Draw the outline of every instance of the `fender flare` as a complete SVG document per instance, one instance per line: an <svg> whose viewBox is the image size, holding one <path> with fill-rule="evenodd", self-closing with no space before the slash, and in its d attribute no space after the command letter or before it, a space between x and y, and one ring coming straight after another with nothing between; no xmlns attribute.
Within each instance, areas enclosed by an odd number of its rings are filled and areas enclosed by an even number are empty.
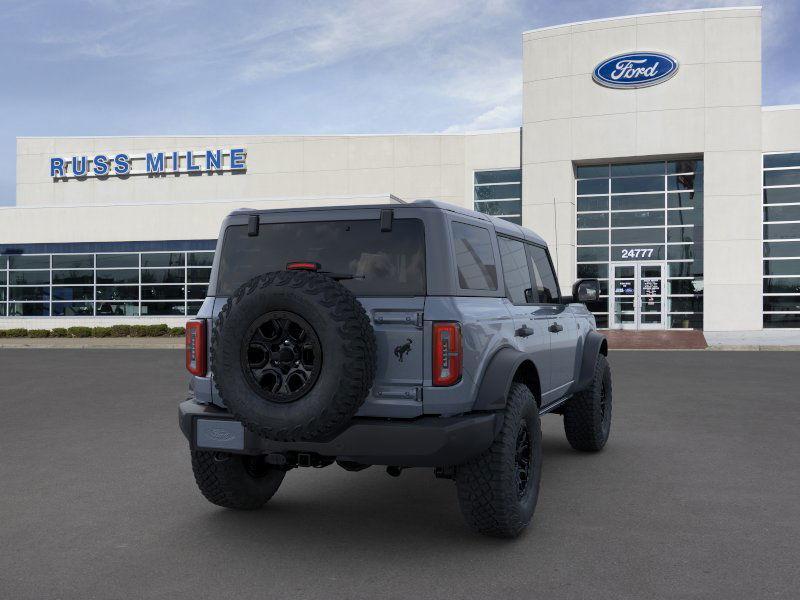
<svg viewBox="0 0 800 600"><path fill-rule="evenodd" d="M587 334L583 347L579 376L573 387L572 392L578 392L587 388L591 383L593 377L598 354L608 355L608 346L606 337L594 330Z"/></svg>
<svg viewBox="0 0 800 600"><path fill-rule="evenodd" d="M485 369L479 386L476 400L474 404L474 410L486 411L499 410L505 407L509 391L515 374L522 363L530 360L525 354L511 347L505 347L498 350L489 361Z"/></svg>

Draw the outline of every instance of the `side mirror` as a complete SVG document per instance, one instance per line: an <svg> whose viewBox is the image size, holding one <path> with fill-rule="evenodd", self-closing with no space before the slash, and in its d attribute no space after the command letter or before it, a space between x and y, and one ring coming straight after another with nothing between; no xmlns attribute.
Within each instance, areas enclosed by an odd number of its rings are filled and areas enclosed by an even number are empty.
<svg viewBox="0 0 800 600"><path fill-rule="evenodd" d="M580 279L573 284L572 290L573 302L585 303L599 300L600 294L600 287L598 279Z"/></svg>

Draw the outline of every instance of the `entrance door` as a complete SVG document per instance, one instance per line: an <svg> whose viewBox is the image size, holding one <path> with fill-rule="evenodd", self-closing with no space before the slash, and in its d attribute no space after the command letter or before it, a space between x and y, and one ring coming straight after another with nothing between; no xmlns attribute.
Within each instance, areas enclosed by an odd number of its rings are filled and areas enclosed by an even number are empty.
<svg viewBox="0 0 800 600"><path fill-rule="evenodd" d="M666 269L666 264L662 262L625 262L627 263L611 263L610 297L611 306L610 323L611 328L640 330L645 329L666 329L665 303L663 298Z"/></svg>

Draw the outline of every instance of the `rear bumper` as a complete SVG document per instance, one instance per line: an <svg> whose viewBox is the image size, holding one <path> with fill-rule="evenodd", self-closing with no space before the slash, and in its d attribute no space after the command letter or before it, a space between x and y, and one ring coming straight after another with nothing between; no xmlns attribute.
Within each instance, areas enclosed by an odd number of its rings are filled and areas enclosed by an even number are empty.
<svg viewBox="0 0 800 600"><path fill-rule="evenodd" d="M345 430L329 441L319 442L278 442L265 439L245 429L226 411L212 405L202 405L188 399L179 405L179 425L194 450L215 450L244 454L260 454L293 452L308 453L366 464L432 467L458 465L486 450L491 445L501 421L495 413L483 413L454 417L423 417L406 421L365 418L354 418Z"/></svg>

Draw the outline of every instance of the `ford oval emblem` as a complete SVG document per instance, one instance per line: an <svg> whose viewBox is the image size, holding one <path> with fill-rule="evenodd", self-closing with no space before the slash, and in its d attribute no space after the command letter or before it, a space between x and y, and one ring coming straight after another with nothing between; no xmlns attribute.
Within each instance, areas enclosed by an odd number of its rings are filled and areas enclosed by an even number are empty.
<svg viewBox="0 0 800 600"><path fill-rule="evenodd" d="M603 86L613 88L638 88L650 86L663 82L675 75L678 69L678 62L667 54L652 52L634 52L618 55L608 59L601 63L594 69L593 76L594 81Z"/></svg>
<svg viewBox="0 0 800 600"><path fill-rule="evenodd" d="M213 428L208 431L208 435L213 439L219 441L230 441L234 439L234 435L230 432L224 429L220 428Z"/></svg>

